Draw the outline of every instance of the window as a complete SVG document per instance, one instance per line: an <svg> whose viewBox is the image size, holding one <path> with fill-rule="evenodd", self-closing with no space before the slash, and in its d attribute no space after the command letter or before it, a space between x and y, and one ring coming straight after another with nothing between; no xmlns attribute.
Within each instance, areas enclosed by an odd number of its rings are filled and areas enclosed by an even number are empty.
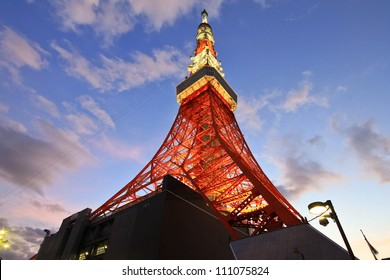
<svg viewBox="0 0 390 280"><path fill-rule="evenodd" d="M104 242L98 244L95 248L96 248L95 255L100 255L105 253L108 247L108 241L104 241Z"/></svg>

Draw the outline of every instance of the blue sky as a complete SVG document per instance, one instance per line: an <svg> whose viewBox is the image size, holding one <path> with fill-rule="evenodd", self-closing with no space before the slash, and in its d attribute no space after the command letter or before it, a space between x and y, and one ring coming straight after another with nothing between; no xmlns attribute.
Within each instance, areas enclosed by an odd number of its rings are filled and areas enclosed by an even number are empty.
<svg viewBox="0 0 390 280"><path fill-rule="evenodd" d="M25 259L37 252L46 227L55 232L64 218L87 207L96 209L132 179L153 156L169 131L179 107L175 99L175 86L184 79L195 45L196 29L201 20L200 13L206 7L216 41L215 47L224 69L225 78L239 96L236 117L252 151L267 175L302 215L311 218L306 206L313 201L332 200L356 256L362 259L373 258L360 232L361 228L382 257L390 257L390 133L389 121L390 34L389 1L348 1L236 0L147 1L135 0L51 0L5 0L0 2L0 227L8 228L12 248L0 254L4 259ZM314 220L312 225L343 247L343 243L334 222L323 228Z"/></svg>

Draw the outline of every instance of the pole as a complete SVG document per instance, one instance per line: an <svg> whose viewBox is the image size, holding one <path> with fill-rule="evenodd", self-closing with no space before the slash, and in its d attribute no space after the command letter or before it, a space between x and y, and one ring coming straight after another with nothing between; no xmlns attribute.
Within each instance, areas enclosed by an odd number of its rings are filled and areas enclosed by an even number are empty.
<svg viewBox="0 0 390 280"><path fill-rule="evenodd" d="M348 241L343 229L336 213L333 206L332 202L329 200L327 200L326 203L330 207L331 211L330 216L331 214L331 218L333 218L336 223L341 235L346 246L350 256L352 260L356 260L356 258Z"/></svg>
<svg viewBox="0 0 390 280"><path fill-rule="evenodd" d="M378 252L369 242L361 229L360 230L363 236L369 247L369 248L375 259L376 260L378 260L376 256L377 253L378 255Z"/></svg>

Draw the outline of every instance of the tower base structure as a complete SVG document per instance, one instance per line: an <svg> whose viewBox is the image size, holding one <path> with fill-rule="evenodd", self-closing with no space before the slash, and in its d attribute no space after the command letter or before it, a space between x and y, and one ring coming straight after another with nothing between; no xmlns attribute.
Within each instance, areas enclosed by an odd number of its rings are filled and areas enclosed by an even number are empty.
<svg viewBox="0 0 390 280"><path fill-rule="evenodd" d="M104 218L96 220L89 220L90 209L86 209L64 219L58 232L45 238L37 255L37 259L96 259L111 260L134 259L179 259L183 260L190 259L235 259L229 245L230 241L229 234L219 220L212 213L203 198L198 193L167 174L163 181L163 185L159 192ZM243 231L242 236L247 235Z"/></svg>
<svg viewBox="0 0 390 280"><path fill-rule="evenodd" d="M104 218L96 220L89 220L91 209L87 208L64 219L58 232L45 238L36 257L37 260L99 259L104 260L142 259L161 260L178 259L182 260L195 259L211 260L216 259L259 259L268 260L301 259L329 260L336 259L350 259L347 251L319 232L308 224L302 224L251 236L243 229L239 230L241 239L233 241L225 227L213 213L200 194L171 176L166 175L163 181L163 185L159 192Z"/></svg>

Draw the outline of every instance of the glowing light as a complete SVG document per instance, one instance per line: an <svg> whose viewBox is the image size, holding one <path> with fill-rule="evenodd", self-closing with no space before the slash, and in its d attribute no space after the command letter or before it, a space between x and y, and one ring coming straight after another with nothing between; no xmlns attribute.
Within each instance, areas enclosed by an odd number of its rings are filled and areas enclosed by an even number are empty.
<svg viewBox="0 0 390 280"><path fill-rule="evenodd" d="M0 231L0 247L4 248L5 249L9 248L10 247L10 243L9 242L6 238L7 231L3 229L1 230Z"/></svg>
<svg viewBox="0 0 390 280"><path fill-rule="evenodd" d="M326 204L321 202L313 202L308 206L309 210L310 213L315 215L319 215L325 213L329 208L330 207Z"/></svg>

